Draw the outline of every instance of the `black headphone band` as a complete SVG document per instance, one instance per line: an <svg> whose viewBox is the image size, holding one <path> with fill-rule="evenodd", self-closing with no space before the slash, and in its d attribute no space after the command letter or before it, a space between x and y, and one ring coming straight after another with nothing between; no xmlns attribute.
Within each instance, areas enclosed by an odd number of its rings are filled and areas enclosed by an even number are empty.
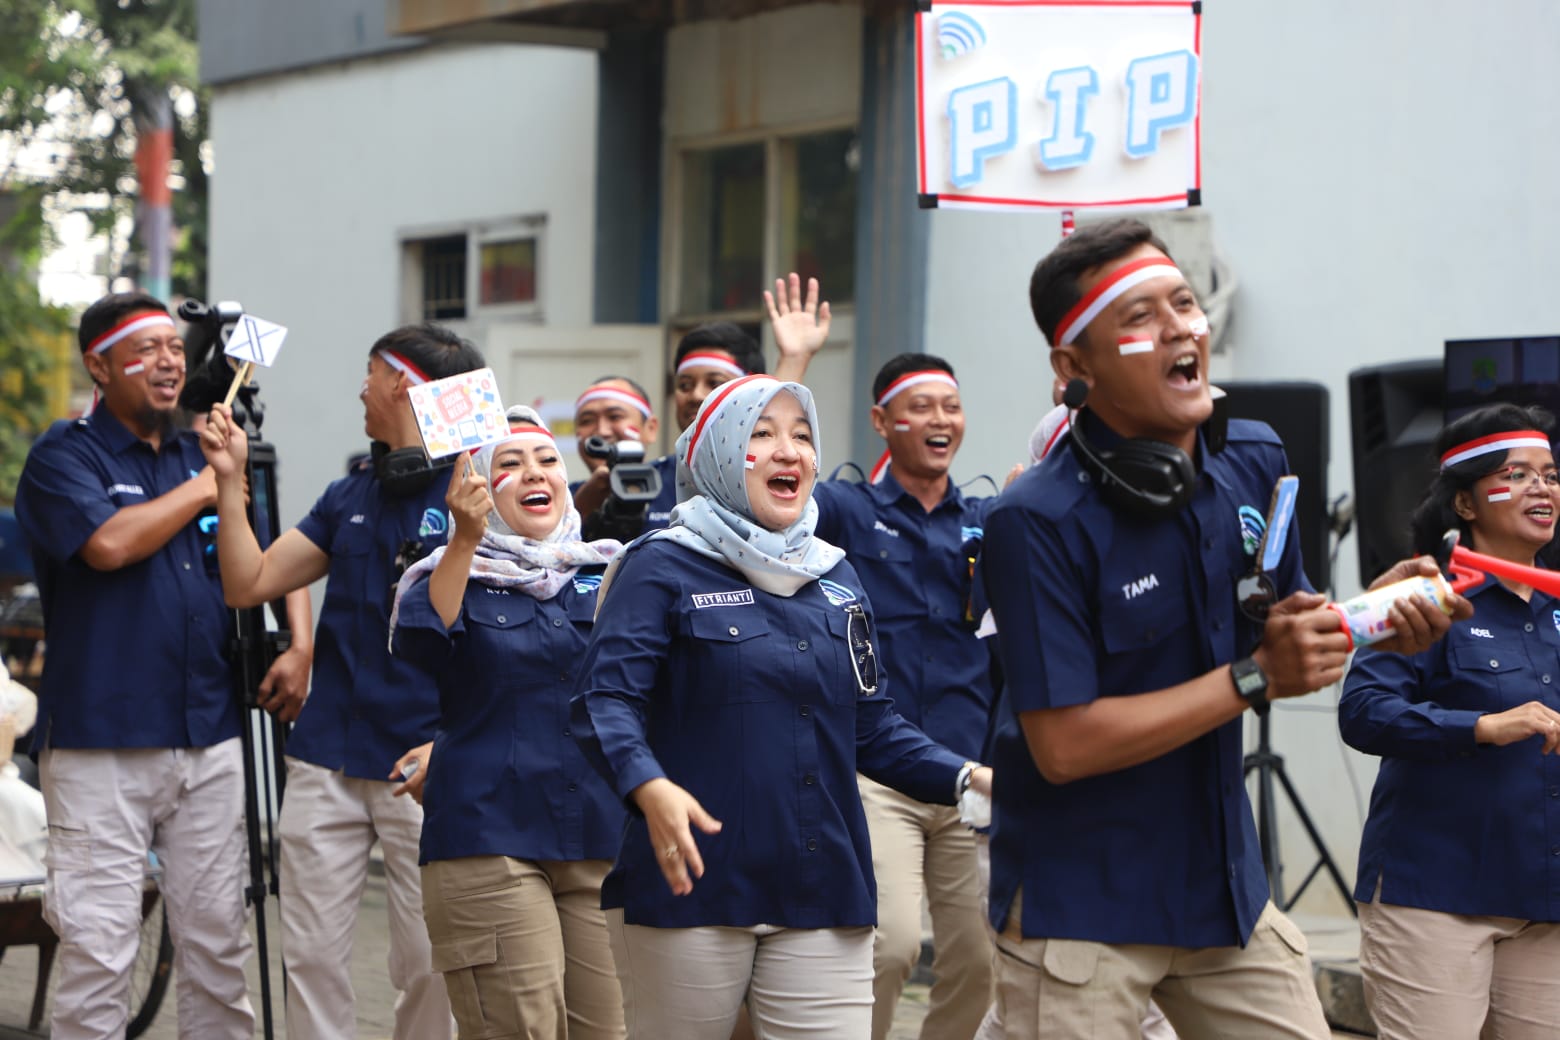
<svg viewBox="0 0 1560 1040"><path fill-rule="evenodd" d="M1150 439L1129 437L1112 448L1099 451L1090 444L1082 430L1081 407L1069 416L1069 439L1083 467L1100 486L1101 492L1112 505L1127 512L1154 518L1172 515L1189 504L1196 488L1197 473L1193 460L1176 446Z"/></svg>

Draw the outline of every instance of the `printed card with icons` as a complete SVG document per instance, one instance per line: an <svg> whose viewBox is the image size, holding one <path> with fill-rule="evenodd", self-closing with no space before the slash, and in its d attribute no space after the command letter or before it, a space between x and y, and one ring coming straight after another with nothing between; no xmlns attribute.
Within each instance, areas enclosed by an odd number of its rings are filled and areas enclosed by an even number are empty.
<svg viewBox="0 0 1560 1040"><path fill-rule="evenodd" d="M508 431L505 408L499 396L495 377L491 369L482 369L407 388L408 396L417 419L419 431L430 459L438 459L466 450L471 450L501 439Z"/></svg>

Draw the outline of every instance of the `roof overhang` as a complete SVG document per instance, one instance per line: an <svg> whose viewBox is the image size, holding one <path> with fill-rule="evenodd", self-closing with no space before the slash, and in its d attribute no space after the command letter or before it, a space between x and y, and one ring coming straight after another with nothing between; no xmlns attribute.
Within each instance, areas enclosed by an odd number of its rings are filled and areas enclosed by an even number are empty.
<svg viewBox="0 0 1560 1040"><path fill-rule="evenodd" d="M638 27L660 27L712 19L732 19L812 3L820 0L387 0L389 27L393 35L414 35L446 40L536 43L601 47L609 30ZM885 6L885 0L822 0L870 8Z"/></svg>

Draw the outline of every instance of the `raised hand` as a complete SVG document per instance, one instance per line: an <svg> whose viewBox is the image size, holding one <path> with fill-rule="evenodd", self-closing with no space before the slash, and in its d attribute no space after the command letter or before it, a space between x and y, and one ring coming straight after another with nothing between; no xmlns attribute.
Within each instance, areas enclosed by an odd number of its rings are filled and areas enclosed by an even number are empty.
<svg viewBox="0 0 1560 1040"><path fill-rule="evenodd" d="M1325 608L1326 598L1316 593L1296 592L1274 604L1269 613L1261 643L1253 655L1269 681L1267 696L1271 699L1301 696L1342 680L1350 648L1350 639L1341 628L1338 615Z"/></svg>
<svg viewBox="0 0 1560 1040"><path fill-rule="evenodd" d="M451 541L458 539L475 544L486 530L489 513L494 507L486 478L469 471L469 457L462 452L455 462L445 500L455 526Z"/></svg>
<svg viewBox="0 0 1560 1040"><path fill-rule="evenodd" d="M1410 655L1422 652L1447 633L1453 622L1472 616L1473 606L1466 598L1452 593L1448 603L1451 615L1420 594L1394 604L1389 610L1388 619L1395 635L1373 644L1374 650L1395 652ZM1423 556L1399 561L1370 585L1371 590L1396 582L1418 576L1433 577L1439 573L1439 567L1431 557Z"/></svg>
<svg viewBox="0 0 1560 1040"><path fill-rule="evenodd" d="M767 291L763 293L781 360L793 358L804 362L814 356L827 340L831 319L830 307L827 302L819 303L819 284L816 278L808 278L805 304L802 298L799 274L792 272L787 279L776 279L774 293Z"/></svg>
<svg viewBox="0 0 1560 1040"><path fill-rule="evenodd" d="M219 403L213 406L208 416L204 430L200 434L201 449L219 482L227 480L245 472L248 459L247 436L240 425L233 420L230 407Z"/></svg>

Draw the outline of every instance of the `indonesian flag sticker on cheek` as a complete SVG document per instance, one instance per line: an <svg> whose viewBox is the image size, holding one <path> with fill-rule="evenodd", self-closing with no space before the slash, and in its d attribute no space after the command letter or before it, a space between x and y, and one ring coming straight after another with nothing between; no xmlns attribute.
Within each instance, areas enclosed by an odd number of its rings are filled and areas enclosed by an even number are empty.
<svg viewBox="0 0 1560 1040"><path fill-rule="evenodd" d="M751 469L755 468L756 462L756 456L751 454L745 455L745 461L744 465L745 469Z"/></svg>
<svg viewBox="0 0 1560 1040"><path fill-rule="evenodd" d="M1152 338L1144 336L1125 336L1119 338L1118 343L1119 352L1122 356L1126 356L1145 353L1152 353L1155 348Z"/></svg>
<svg viewBox="0 0 1560 1040"><path fill-rule="evenodd" d="M123 374L127 376L139 375L145 371L145 366L143 362L139 360L135 360L126 364L123 369Z"/></svg>
<svg viewBox="0 0 1560 1040"><path fill-rule="evenodd" d="M1487 493L1487 500L1492 503L1512 500L1512 493L1510 487L1503 486L1501 487L1491 488Z"/></svg>
<svg viewBox="0 0 1560 1040"><path fill-rule="evenodd" d="M513 474L509 472L503 472L494 481L491 489L495 492L499 491L512 479Z"/></svg>
<svg viewBox="0 0 1560 1040"><path fill-rule="evenodd" d="M893 423L893 429L897 432L909 432L911 428L911 424L907 421L899 420Z"/></svg>

